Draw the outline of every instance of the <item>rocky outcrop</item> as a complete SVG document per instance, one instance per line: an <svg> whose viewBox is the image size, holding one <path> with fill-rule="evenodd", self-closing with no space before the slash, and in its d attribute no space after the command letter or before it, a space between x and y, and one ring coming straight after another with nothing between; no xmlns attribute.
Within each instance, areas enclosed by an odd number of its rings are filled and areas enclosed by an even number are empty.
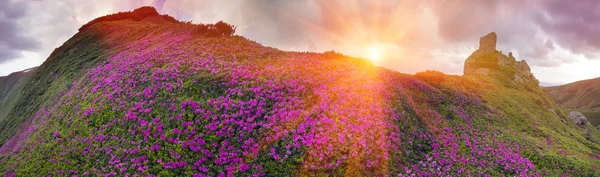
<svg viewBox="0 0 600 177"><path fill-rule="evenodd" d="M589 124L589 122L585 116L581 113L576 111L573 111L569 113L569 117L570 117L573 123L579 126L586 126L584 125Z"/></svg>
<svg viewBox="0 0 600 177"><path fill-rule="evenodd" d="M496 50L496 48L497 36L495 32L492 32L480 38L480 41L479 50Z"/></svg>
<svg viewBox="0 0 600 177"><path fill-rule="evenodd" d="M496 50L497 34L492 32L480 38L479 48L465 60L463 75L500 75L505 76L515 82L521 84L528 83L539 84L538 80L534 76L531 72L531 70L527 63L523 60L518 62L511 52L508 53L508 56L501 53L500 51Z"/></svg>
<svg viewBox="0 0 600 177"><path fill-rule="evenodd" d="M490 71L490 69L488 68L480 68L476 69L473 73L473 74L484 75L488 75Z"/></svg>

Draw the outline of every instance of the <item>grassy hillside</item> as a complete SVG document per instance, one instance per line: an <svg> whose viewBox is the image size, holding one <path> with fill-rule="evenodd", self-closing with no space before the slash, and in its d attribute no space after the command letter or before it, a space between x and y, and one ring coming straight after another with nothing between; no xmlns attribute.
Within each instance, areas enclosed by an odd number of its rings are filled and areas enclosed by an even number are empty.
<svg viewBox="0 0 600 177"><path fill-rule="evenodd" d="M516 84L499 77L475 76L461 77L430 71L409 75L378 67L366 60L349 57L334 52L318 53L287 52L264 46L239 36L211 37L196 34L194 25L149 17L136 21L128 18L94 23L87 26L54 52L25 86L24 95L2 125L0 154L0 169L5 175L28 176L104 176L130 176L134 174L161 176L447 176L563 176L599 176L600 154L599 135L594 128L582 129L565 120L565 116L538 86Z"/></svg>

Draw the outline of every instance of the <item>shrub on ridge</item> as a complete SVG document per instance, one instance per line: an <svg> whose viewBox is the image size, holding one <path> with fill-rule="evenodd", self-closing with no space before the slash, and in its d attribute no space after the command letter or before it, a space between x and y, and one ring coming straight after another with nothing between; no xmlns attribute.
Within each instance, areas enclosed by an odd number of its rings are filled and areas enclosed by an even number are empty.
<svg viewBox="0 0 600 177"><path fill-rule="evenodd" d="M197 35L209 37L231 36L235 33L236 26L226 23L222 21L220 21L214 24L197 24L192 32L193 35Z"/></svg>

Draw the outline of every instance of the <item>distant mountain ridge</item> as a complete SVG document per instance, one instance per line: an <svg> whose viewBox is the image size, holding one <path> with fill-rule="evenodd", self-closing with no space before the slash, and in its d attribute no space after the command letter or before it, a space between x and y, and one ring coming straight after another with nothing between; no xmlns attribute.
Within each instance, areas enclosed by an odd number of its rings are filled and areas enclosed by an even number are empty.
<svg viewBox="0 0 600 177"><path fill-rule="evenodd" d="M557 104L564 111L568 113L573 111L578 112L584 115L590 123L594 126L600 126L600 77L598 78L583 80L563 85L557 86L546 87L544 88L548 94Z"/></svg>
<svg viewBox="0 0 600 177"><path fill-rule="evenodd" d="M14 72L6 76L0 76L0 100L4 99L9 93L12 90L17 86L19 85L19 84L26 75L31 74L30 72L34 71L38 67L35 67L27 69L20 71Z"/></svg>
<svg viewBox="0 0 600 177"><path fill-rule="evenodd" d="M549 96L553 98L561 107L569 108L582 109L600 109L600 77L597 78L579 81L559 86L545 87L545 90L547 90Z"/></svg>
<svg viewBox="0 0 600 177"><path fill-rule="evenodd" d="M12 73L8 76L0 77L0 122L2 122L6 117L15 105L20 98L22 94L23 88L25 85L31 78L35 73L36 67L25 69L25 70Z"/></svg>

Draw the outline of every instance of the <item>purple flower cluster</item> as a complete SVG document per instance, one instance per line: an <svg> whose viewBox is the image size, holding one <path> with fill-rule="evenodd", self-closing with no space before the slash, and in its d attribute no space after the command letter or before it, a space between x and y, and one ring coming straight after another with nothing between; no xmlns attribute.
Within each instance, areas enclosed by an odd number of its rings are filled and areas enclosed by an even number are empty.
<svg viewBox="0 0 600 177"><path fill-rule="evenodd" d="M293 169L303 173L325 174L342 168L348 176L469 176L488 174L492 171L502 174L521 176L537 175L534 164L520 154L524 147L519 144L499 137L500 132L480 118L490 112L475 96L432 86L408 76L377 68L362 60L311 53L286 53L235 37L206 39L190 37L186 31L174 31L145 37L139 40L127 43L104 63L92 69L74 83L72 89L55 104L23 126L20 134L7 142L0 152L19 151L20 144L39 126L52 120L43 130L49 134L37 136L38 141L29 141L31 147L45 146L54 150L56 154L44 154L50 164L67 164L52 166L47 175L112 176L160 175L211 176L263 176L273 172L271 164L292 164L298 166ZM34 157L23 152L25 159ZM17 168L26 161L14 163Z"/></svg>

